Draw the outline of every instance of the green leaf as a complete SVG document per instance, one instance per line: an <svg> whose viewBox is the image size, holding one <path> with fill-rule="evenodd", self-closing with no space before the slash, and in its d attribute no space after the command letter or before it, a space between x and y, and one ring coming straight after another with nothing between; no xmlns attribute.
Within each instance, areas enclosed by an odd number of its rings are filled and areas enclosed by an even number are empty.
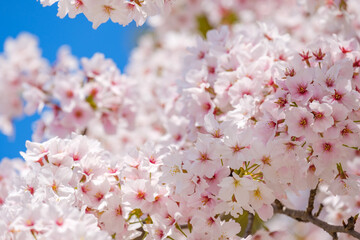
<svg viewBox="0 0 360 240"><path fill-rule="evenodd" d="M341 1L339 5L339 9L342 10L346 11L347 9L347 4L345 0L341 0Z"/></svg>
<svg viewBox="0 0 360 240"><path fill-rule="evenodd" d="M197 29L200 34L205 38L206 38L206 33L210 30L214 28L210 25L210 24L206 15L198 15L196 21L197 19Z"/></svg>
<svg viewBox="0 0 360 240"><path fill-rule="evenodd" d="M148 214L147 218L144 219L144 223L147 224L153 224L153 221L149 215Z"/></svg>
<svg viewBox="0 0 360 240"><path fill-rule="evenodd" d="M228 221L231 219L235 220L235 221L241 225L241 230L237 235L240 237L244 237L248 222L248 211L243 211L243 214L238 216L239 217L235 217L229 214L221 217L222 220ZM257 214L255 214L253 223L251 231L252 235L254 233L261 228L266 228L263 221L260 218Z"/></svg>
<svg viewBox="0 0 360 240"><path fill-rule="evenodd" d="M193 227L191 223L190 224L190 219L188 222L188 227L190 234L192 231Z"/></svg>
<svg viewBox="0 0 360 240"><path fill-rule="evenodd" d="M221 21L222 24L228 25L232 25L239 22L240 19L239 19L237 15L234 11L228 10L222 18Z"/></svg>
<svg viewBox="0 0 360 240"><path fill-rule="evenodd" d="M140 218L143 214L141 210L142 209L136 208L138 209L133 209L129 214L128 220L129 220L134 216L136 216L139 220Z"/></svg>
<svg viewBox="0 0 360 240"><path fill-rule="evenodd" d="M94 110L98 109L97 108L97 104L95 103L93 95L90 95L86 97L86 102L88 102L88 103L92 108Z"/></svg>

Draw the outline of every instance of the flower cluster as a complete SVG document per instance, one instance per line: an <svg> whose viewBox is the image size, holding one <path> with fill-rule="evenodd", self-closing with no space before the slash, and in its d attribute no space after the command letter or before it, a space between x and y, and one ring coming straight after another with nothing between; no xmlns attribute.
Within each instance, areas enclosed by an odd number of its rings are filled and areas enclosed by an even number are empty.
<svg viewBox="0 0 360 240"><path fill-rule="evenodd" d="M42 144L27 142L27 152L22 154L26 162L27 169L22 171L13 188L4 202L1 209L2 218L1 225L1 232L6 239L30 239L34 237L41 239L59 239L68 238L75 239L79 238L88 239L111 239L109 235L98 227L99 223L96 217L87 213L100 207L103 198L110 193L110 180L115 185L114 174L108 172L107 166L110 166L110 160L107 155L99 146L98 142L79 136L74 135L72 139L64 140L54 138ZM121 224L117 229L122 232Z"/></svg>
<svg viewBox="0 0 360 240"><path fill-rule="evenodd" d="M62 49L59 54L56 64L52 67L53 71L46 84L47 89L42 89L46 97L43 103L53 110L44 114L42 119L38 124L37 138L41 139L45 136L65 136L74 131L86 132L89 126L99 124L103 126L104 131L108 134L114 134L118 128L132 128L135 113L132 99L135 98L131 88L131 83L128 82L125 76L121 75L115 64L111 60L107 59L101 54L96 54L90 59L83 58L81 61L82 69L79 68L77 61L66 49Z"/></svg>
<svg viewBox="0 0 360 240"><path fill-rule="evenodd" d="M136 96L129 81L120 72L112 60L106 59L103 54L96 54L90 59L85 58L81 59L81 69L79 62L70 52L68 48L64 47L59 50L56 63L51 66L42 58L35 39L27 33L19 36L17 40L9 39L5 45L5 53L0 59L3 63L1 72L3 76L1 102L1 128L5 134L11 135L12 131L11 119L20 116L24 110L29 115L35 112L43 112L42 118L37 124L37 130L33 137L40 140L54 136L66 137L72 132L86 132L90 125L102 125L104 133L111 134L116 133L118 128L122 129L133 128L135 113L133 100ZM25 61L29 63L25 65L20 64ZM22 99L27 104L23 107Z"/></svg>
<svg viewBox="0 0 360 240"><path fill-rule="evenodd" d="M33 114L34 112L32 108L28 106L23 107L22 95L27 95L30 101L31 96L34 99L41 98L41 93L35 90L39 87L42 87L48 76L49 68L47 61L41 57L41 52L38 48L37 40L29 34L24 34L15 39L17 40L11 39L7 40L4 47L4 53L0 57L0 131L8 135L13 134L12 120L16 117L21 116L24 110L27 114ZM28 64L23 64L25 62Z"/></svg>
<svg viewBox="0 0 360 240"><path fill-rule="evenodd" d="M101 24L106 22L110 19L114 22L125 26L134 20L137 25L143 25L147 18L147 17L155 15L160 13L167 9L171 3L172 0L121 0L117 1L113 0L40 0L40 3L44 6L50 6L57 2L58 4L58 17L64 18L67 14L70 18L74 18L77 15L83 13L89 21L93 23L93 28L96 29Z"/></svg>
<svg viewBox="0 0 360 240"><path fill-rule="evenodd" d="M313 39L319 36L330 36L334 34L342 35L348 38L356 36L355 30L359 30L359 2L355 0L274 0L213 0L209 1L197 0L188 1L184 0L177 0L169 13L160 15L150 18L150 25L155 27L156 31L164 33L175 30L182 32L192 31L200 33L205 36L207 30L218 27L222 25L231 25L241 22L244 24L256 22L260 21L269 24L274 24L284 31L291 33L293 42L299 41L303 43Z"/></svg>
<svg viewBox="0 0 360 240"><path fill-rule="evenodd" d="M11 120L22 113L24 100L26 113L43 112L33 137L35 141L26 143L27 151L21 154L27 163L3 160L0 166L0 212L3 217L0 221L0 231L4 239L78 239L220 239L295 239L299 237L326 239L331 236L310 224L287 221L273 214L291 212L292 208L303 209L308 196L303 193L311 191L305 216L294 217L303 221L325 221L343 227L343 233L358 234L360 226L356 221L360 207L360 157L360 87L359 2L354 0L314 1L235 1L178 1L174 3L171 14L152 17L151 24L156 27L154 34L142 37L139 46L133 53L126 74L120 74L114 63L101 54L79 61L65 48L60 49L56 64L50 65L41 57L35 40L27 35L7 41L0 63L0 123L3 132L11 134ZM145 18L162 10L170 1L64 1L58 2L60 16L74 16L82 11L97 26L108 18L126 25L133 18L141 25ZM336 233L324 222L322 228L337 238ZM40 1L46 6L57 1ZM349 239L348 234L341 234L341 239ZM320 209L313 214L314 204Z"/></svg>
<svg viewBox="0 0 360 240"><path fill-rule="evenodd" d="M111 157L108 152L101 149L98 142L81 135L74 135L69 139L53 138L43 143L27 142L27 153L22 153L28 169L20 171L23 175L16 182L16 187L12 187L1 208L3 218L0 224L6 237L27 239L34 235L40 239L52 238L59 239L63 237L82 237L86 239L108 239L110 235L114 239L126 239L133 238L142 233L137 231L141 226L148 234L146 239L162 239L167 236L178 237L182 235L181 225L193 224L193 235L209 235L217 234L225 236L234 236L239 230L238 224L232 221L225 222L211 215L207 217L209 221L214 221L207 228L201 227L208 222L199 223L205 219L194 217L196 212L202 213L199 208L205 205L212 208L216 205L207 194L198 195L191 193L191 188L197 189L194 180L189 180L189 188L182 188L188 193L185 197L180 194L172 195L168 184L160 184L160 179L165 180L169 178L168 173L162 177L161 169L164 162L169 161L170 156L163 150L155 149L150 145L145 145L144 150L136 151L120 160L116 157ZM218 180L214 178L209 180L208 190L218 192ZM224 170L216 175L219 179L229 174ZM189 200L187 204L184 200L179 202L182 196ZM11 180L11 176L4 176L4 181ZM200 198L195 205L191 200L195 200ZM207 185L204 181L203 188ZM4 161L4 165L10 162Z"/></svg>

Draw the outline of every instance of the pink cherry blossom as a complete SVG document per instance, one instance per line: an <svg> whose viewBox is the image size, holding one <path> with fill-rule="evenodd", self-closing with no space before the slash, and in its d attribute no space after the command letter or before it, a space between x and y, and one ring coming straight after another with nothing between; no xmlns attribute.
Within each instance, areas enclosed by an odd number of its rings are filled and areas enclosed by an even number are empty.
<svg viewBox="0 0 360 240"><path fill-rule="evenodd" d="M315 1L255 0L251 1L155 0L39 0L43 6L58 5L58 17L75 17L82 12L95 28L109 20L125 25L133 20L141 26L149 17L153 32L140 37L138 46L134 49L125 73L121 73L114 62L98 52L91 58L76 59L66 47L59 50L56 61L52 66L42 56L35 39L28 34L7 40L0 58L0 130L9 135L13 132L12 120L22 115L38 112L41 118L36 125L33 142L26 141L26 152L20 153L26 162L2 160L0 168L0 238L13 239L191 239L291 239L299 237L310 239L332 238L312 224L284 219L278 213L290 208L301 212L306 208L309 192L316 192L312 217L344 228L351 217L355 218L360 209L359 190L360 52L358 38L360 27L360 2L355 0ZM246 229L243 219L254 216L253 232L240 236ZM360 231L360 223L355 223L353 231ZM347 234L338 234L339 239L348 239Z"/></svg>
<svg viewBox="0 0 360 240"><path fill-rule="evenodd" d="M311 127L314 121L314 117L313 116L307 109L300 107L293 107L289 109L287 113L285 122L288 126L288 132L291 136L302 137L300 136L313 137L314 133Z"/></svg>

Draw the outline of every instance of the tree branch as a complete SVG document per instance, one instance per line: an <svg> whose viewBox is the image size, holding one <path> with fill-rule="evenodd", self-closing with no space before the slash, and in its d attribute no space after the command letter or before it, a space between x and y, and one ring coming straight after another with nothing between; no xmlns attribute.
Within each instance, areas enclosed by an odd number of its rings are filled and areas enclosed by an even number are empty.
<svg viewBox="0 0 360 240"><path fill-rule="evenodd" d="M358 239L360 239L360 233L354 230L353 229L354 223L350 219L352 218L349 218L348 223L343 226L338 226L329 224L308 213L308 211L304 211L291 209L284 206L279 200L275 200L275 201L272 205L274 209L274 213L277 213L286 215L292 218L302 222L310 222L317 226L321 228L328 233L334 238L332 239L338 239L337 234L338 233L346 233Z"/></svg>
<svg viewBox="0 0 360 240"><path fill-rule="evenodd" d="M254 216L253 214L249 212L248 215L248 220L244 235L244 237L246 237L250 235L251 233L254 221Z"/></svg>
<svg viewBox="0 0 360 240"><path fill-rule="evenodd" d="M315 188L310 191L309 199L308 202L308 206L306 210L307 213L311 215L312 215L312 212L314 208L314 203L317 192L318 186L319 186L319 182L318 182Z"/></svg>
<svg viewBox="0 0 360 240"><path fill-rule="evenodd" d="M324 206L322 203L321 203L318 210L314 215L316 217L318 217L320 214Z"/></svg>
<svg viewBox="0 0 360 240"><path fill-rule="evenodd" d="M81 133L81 135L86 135L87 134L87 130L89 129L85 128Z"/></svg>

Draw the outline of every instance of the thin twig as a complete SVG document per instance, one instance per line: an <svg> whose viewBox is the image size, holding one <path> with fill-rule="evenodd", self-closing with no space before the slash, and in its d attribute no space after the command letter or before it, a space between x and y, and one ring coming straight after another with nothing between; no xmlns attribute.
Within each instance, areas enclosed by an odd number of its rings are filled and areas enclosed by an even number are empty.
<svg viewBox="0 0 360 240"><path fill-rule="evenodd" d="M319 186L319 182L318 182L315 188L310 191L309 199L308 201L308 205L306 211L309 215L312 215L312 212L314 208L314 203L317 192L318 186Z"/></svg>
<svg viewBox="0 0 360 240"><path fill-rule="evenodd" d="M87 130L89 129L85 128L82 132L81 135L86 135L87 134Z"/></svg>
<svg viewBox="0 0 360 240"><path fill-rule="evenodd" d="M321 203L318 210L314 215L314 217L318 217L320 214L324 206L322 203Z"/></svg>
<svg viewBox="0 0 360 240"><path fill-rule="evenodd" d="M346 224L346 226L339 226L329 224L308 213L307 211L296 210L285 207L279 200L275 200L275 201L272 205L274 209L274 213L277 213L286 215L292 218L302 222L310 222L319 227L330 234L333 238L334 239L338 239L337 233L346 233L358 239L360 239L360 233L356 231L352 230L347 227L350 224Z"/></svg>
<svg viewBox="0 0 360 240"><path fill-rule="evenodd" d="M252 213L248 213L248 220L247 225L245 231L245 237L249 236L251 233L254 221L254 215Z"/></svg>

